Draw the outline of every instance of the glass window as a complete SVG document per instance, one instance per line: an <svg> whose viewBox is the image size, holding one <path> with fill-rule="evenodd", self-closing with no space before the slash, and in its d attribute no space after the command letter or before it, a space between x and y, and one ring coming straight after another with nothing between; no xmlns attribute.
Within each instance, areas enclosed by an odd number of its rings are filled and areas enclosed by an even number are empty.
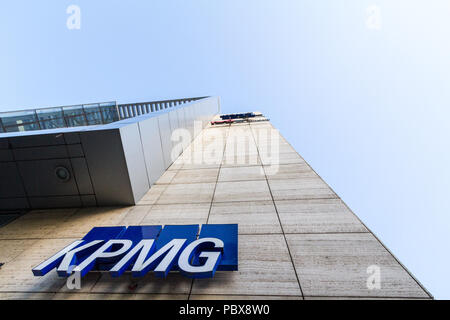
<svg viewBox="0 0 450 320"><path fill-rule="evenodd" d="M3 115L2 116L2 120L4 125L6 126L10 126L18 124L24 124L36 122L36 116L34 110L30 110L32 111L26 111L10 112Z"/></svg>
<svg viewBox="0 0 450 320"><path fill-rule="evenodd" d="M102 118L102 114L101 116L99 104L91 104L89 105L83 105L84 109L89 126L90 125L96 125L101 124L103 123Z"/></svg>
<svg viewBox="0 0 450 320"><path fill-rule="evenodd" d="M4 129L8 132L24 131L33 130L39 130L39 124L37 120L36 115L34 109L29 111L21 111L6 113L1 116L2 121L4 126Z"/></svg>
<svg viewBox="0 0 450 320"><path fill-rule="evenodd" d="M23 123L19 122L22 120L18 120L18 122L16 125L12 125L7 127L5 127L6 132L18 132L26 131L39 130L40 128L38 123L37 122L33 123Z"/></svg>
<svg viewBox="0 0 450 320"><path fill-rule="evenodd" d="M48 109L44 109L36 110L39 121L42 129L49 129L66 127L66 123L65 125L62 109L63 108L50 108Z"/></svg>
<svg viewBox="0 0 450 320"><path fill-rule="evenodd" d="M100 105L104 123L109 123L114 122L119 120L119 117L117 109L115 104L107 103L103 104Z"/></svg>
<svg viewBox="0 0 450 320"><path fill-rule="evenodd" d="M65 121L68 127L85 126L87 125L87 121L86 116L82 107L83 106L71 106L69 107L63 107L63 110Z"/></svg>
<svg viewBox="0 0 450 320"><path fill-rule="evenodd" d="M0 132L10 132L35 130L94 125L98 125L104 123L111 123L119 120L118 110L117 112L116 102L102 103L83 105L50 108L31 110L0 113Z"/></svg>

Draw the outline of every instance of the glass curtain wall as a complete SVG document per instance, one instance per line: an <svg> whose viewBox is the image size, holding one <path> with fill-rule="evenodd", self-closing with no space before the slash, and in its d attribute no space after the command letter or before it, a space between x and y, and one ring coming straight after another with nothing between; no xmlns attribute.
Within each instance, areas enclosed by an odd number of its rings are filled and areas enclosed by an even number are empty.
<svg viewBox="0 0 450 320"><path fill-rule="evenodd" d="M105 124L117 121L119 120L119 116L116 102L101 103L84 105L47 108L4 113L0 113L0 132L15 132L35 130L84 126Z"/></svg>

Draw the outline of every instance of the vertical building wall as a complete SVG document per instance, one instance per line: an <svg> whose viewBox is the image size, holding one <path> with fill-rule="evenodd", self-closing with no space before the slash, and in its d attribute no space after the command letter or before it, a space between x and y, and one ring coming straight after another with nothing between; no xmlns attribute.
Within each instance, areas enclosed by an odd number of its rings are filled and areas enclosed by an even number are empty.
<svg viewBox="0 0 450 320"><path fill-rule="evenodd" d="M143 152L136 161L131 159L139 148L133 144L123 153L109 155L127 163L117 168L141 167L136 173L146 178L148 171L152 187L135 206L106 207L74 209L35 210L0 228L0 255L5 263L0 270L0 299L106 299L127 297L133 299L345 299L430 299L426 291L308 164L268 122L210 126L201 131L178 159L165 171L157 118L149 118L124 132L110 128L98 139L119 145L140 132ZM90 273L82 282L82 290L67 290L66 281L52 272L41 278L33 276L31 269L69 244L76 238L81 238L94 227L131 225L135 226L205 224L230 224L239 225L239 271L217 272L212 279L189 279L175 272L162 280L151 275L141 278L133 278L128 274L116 279L105 273ZM127 197L134 197L136 187L146 182L131 177L129 190L122 190ZM80 141L90 140L87 134ZM100 161L99 165L114 165ZM148 167L142 169L143 160Z"/></svg>
<svg viewBox="0 0 450 320"><path fill-rule="evenodd" d="M217 273L213 279L196 279L183 290L187 299L259 299L306 299L431 298L426 291L345 204L339 197L290 145L268 121L210 126L203 131L141 200L133 211L145 212L138 222L142 225L165 224L221 224L236 223L239 227L239 271L231 273ZM100 281L96 289L103 287ZM254 120L265 120L262 116Z"/></svg>

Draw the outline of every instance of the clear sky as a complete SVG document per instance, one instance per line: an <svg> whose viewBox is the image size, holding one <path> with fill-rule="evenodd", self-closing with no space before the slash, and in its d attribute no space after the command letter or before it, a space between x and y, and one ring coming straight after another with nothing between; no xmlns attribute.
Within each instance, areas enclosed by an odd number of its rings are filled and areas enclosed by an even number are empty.
<svg viewBox="0 0 450 320"><path fill-rule="evenodd" d="M297 150L436 298L450 298L450 280L448 276L450 232L450 1L446 0L197 0L123 1L111 0L31 1L16 0L0 2L0 111L28 108L116 100L120 103L209 95L221 95L223 113L261 110ZM71 4L79 6L81 13L80 29L67 29L67 9Z"/></svg>

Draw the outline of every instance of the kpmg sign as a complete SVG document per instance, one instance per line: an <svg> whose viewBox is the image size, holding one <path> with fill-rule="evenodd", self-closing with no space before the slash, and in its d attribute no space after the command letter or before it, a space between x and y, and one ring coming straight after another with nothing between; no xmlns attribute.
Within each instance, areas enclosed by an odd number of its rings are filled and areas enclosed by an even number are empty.
<svg viewBox="0 0 450 320"><path fill-rule="evenodd" d="M108 271L114 277L119 277L126 271L130 271L134 277L142 277L150 271L154 272L157 277L166 277L170 271L178 271L187 277L196 278L212 278L216 271L233 271L238 269L238 225L234 224L226 225L207 224L202 226L199 234L200 225L189 225L147 226L113 227L94 227L83 239L74 242L33 269L33 275L42 276L56 268L59 276L68 277L74 272L79 272L82 278L90 271Z"/></svg>

